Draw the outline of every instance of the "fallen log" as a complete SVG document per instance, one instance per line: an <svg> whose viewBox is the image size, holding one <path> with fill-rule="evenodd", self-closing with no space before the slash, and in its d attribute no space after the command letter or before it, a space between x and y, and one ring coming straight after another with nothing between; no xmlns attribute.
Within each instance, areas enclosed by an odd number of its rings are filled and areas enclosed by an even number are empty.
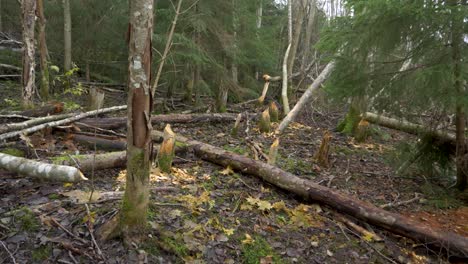
<svg viewBox="0 0 468 264"><path fill-rule="evenodd" d="M415 124L410 122L387 117L373 113L367 112L362 115L362 118L369 122L382 126L393 129L405 132L410 134L417 135L425 134L435 138L443 142L447 142L455 144L456 140L456 135L452 133L445 131L436 130L432 130L424 126L419 124Z"/></svg>
<svg viewBox="0 0 468 264"><path fill-rule="evenodd" d="M213 114L180 114L158 115L150 117L154 126L157 123L186 123L219 122L235 122L237 114L227 113L215 113ZM114 129L122 127L126 125L127 119L126 117L116 117L112 118L88 118L84 119L79 123L83 123L87 125L107 129Z"/></svg>
<svg viewBox="0 0 468 264"><path fill-rule="evenodd" d="M87 179L78 169L74 167L50 164L17 157L1 153L0 152L0 168L11 172L15 172L19 174L43 180L67 182L76 182Z"/></svg>
<svg viewBox="0 0 468 264"><path fill-rule="evenodd" d="M277 128L276 133L280 134L284 132L284 131L291 122L295 120L297 116L300 112L306 105L311 99L314 91L321 87L322 83L327 79L329 75L333 70L335 65L333 61L328 63L324 70L320 74L309 87L306 91L301 97L300 99L293 108L286 116Z"/></svg>
<svg viewBox="0 0 468 264"><path fill-rule="evenodd" d="M121 138L107 139L99 137L90 136L77 134L73 134L71 137L73 140L92 149L93 149L94 145L100 150L125 150L126 148L126 142L118 139L120 139Z"/></svg>
<svg viewBox="0 0 468 264"><path fill-rule="evenodd" d="M68 113L70 114L54 115L48 116L31 119L23 122L17 123L12 123L8 124L0 125L0 134L6 133L12 131L23 129L36 125L53 121L67 118L71 117L76 114L72 113Z"/></svg>
<svg viewBox="0 0 468 264"><path fill-rule="evenodd" d="M101 154L74 155L58 157L54 159L54 164L73 166L79 167L82 172L88 172L94 170L99 170L111 168L121 168L126 166L126 151L119 151L117 152L112 152Z"/></svg>
<svg viewBox="0 0 468 264"><path fill-rule="evenodd" d="M254 175L270 183L283 189L294 193L308 200L316 201L329 206L338 211L352 216L356 218L382 228L388 231L420 242L428 246L446 250L449 256L454 256L464 258L468 258L468 238L452 233L446 231L436 230L421 223L397 214L386 211L371 204L343 194L339 192L304 179L271 165L242 156L205 143L185 138L181 136L177 136L177 141L181 142L191 149L196 155L205 160L224 166L230 166L234 169L249 174ZM158 131L152 131L154 141L161 141L162 133Z"/></svg>
<svg viewBox="0 0 468 264"><path fill-rule="evenodd" d="M20 112L19 114L24 116L35 117L42 117L44 116L57 114L63 112L64 108L64 104L61 102L54 102L56 103L51 103L41 107L38 107Z"/></svg>
<svg viewBox="0 0 468 264"><path fill-rule="evenodd" d="M0 135L0 141L18 136L22 134L29 134L41 130L45 128L58 126L70 123L90 116L121 110L124 110L128 107L125 105L121 106L118 106L91 111L76 115L76 116L60 120L42 124L17 131L6 133Z"/></svg>

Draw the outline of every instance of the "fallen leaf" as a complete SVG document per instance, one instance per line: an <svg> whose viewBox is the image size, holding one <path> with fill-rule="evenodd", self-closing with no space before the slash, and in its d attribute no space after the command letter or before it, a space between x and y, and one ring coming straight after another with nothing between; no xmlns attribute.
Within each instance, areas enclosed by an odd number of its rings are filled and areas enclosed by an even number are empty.
<svg viewBox="0 0 468 264"><path fill-rule="evenodd" d="M267 201L260 201L257 203L259 210L265 211L266 210L270 210L272 207L271 203Z"/></svg>
<svg viewBox="0 0 468 264"><path fill-rule="evenodd" d="M245 235L245 239L241 241L243 245L244 244L253 244L255 241L250 235L246 233Z"/></svg>
<svg viewBox="0 0 468 264"><path fill-rule="evenodd" d="M327 255L330 257L334 256L333 255L333 253L329 250L327 250Z"/></svg>
<svg viewBox="0 0 468 264"><path fill-rule="evenodd" d="M227 166L224 170L220 171L220 174L225 175L229 175L234 173L234 172L230 166Z"/></svg>

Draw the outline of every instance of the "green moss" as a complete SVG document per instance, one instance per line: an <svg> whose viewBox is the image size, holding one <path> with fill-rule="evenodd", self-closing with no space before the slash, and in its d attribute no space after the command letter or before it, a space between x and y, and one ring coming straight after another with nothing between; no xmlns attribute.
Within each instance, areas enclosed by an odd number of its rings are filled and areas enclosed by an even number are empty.
<svg viewBox="0 0 468 264"><path fill-rule="evenodd" d="M273 263L282 263L280 256L276 253L265 239L261 237L257 236L253 238L254 242L250 244L242 244L242 255L243 263L250 264L258 264L262 258L269 256L272 258Z"/></svg>
<svg viewBox="0 0 468 264"><path fill-rule="evenodd" d="M54 200L59 199L59 195L54 193L55 194L50 194L48 197L49 199Z"/></svg>
<svg viewBox="0 0 468 264"><path fill-rule="evenodd" d="M243 155L247 153L247 150L244 148L240 146L232 146L226 145L222 147L224 148L223 149L227 151L242 155Z"/></svg>
<svg viewBox="0 0 468 264"><path fill-rule="evenodd" d="M32 260L35 262L48 260L47 259L51 256L52 252L52 246L48 245L42 245L44 246L39 246L39 247L33 250L32 249L31 255L32 253Z"/></svg>
<svg viewBox="0 0 468 264"><path fill-rule="evenodd" d="M161 239L163 244L168 247L167 248L167 249L172 252L179 257L183 258L189 255L189 250L184 243L173 238L168 236L163 236Z"/></svg>
<svg viewBox="0 0 468 264"><path fill-rule="evenodd" d="M1 152L8 155L19 157L25 157L25 155L24 151L18 149L12 148L7 148L0 151Z"/></svg>
<svg viewBox="0 0 468 264"><path fill-rule="evenodd" d="M67 163L71 160L70 156L66 155L62 155L64 156L60 156L52 157L51 160L53 164L57 164L58 165Z"/></svg>
<svg viewBox="0 0 468 264"><path fill-rule="evenodd" d="M160 154L158 158L158 166L161 171L166 173L170 173L171 171L172 164L173 160L173 154L161 153Z"/></svg>
<svg viewBox="0 0 468 264"><path fill-rule="evenodd" d="M355 132L359 122L361 120L360 116L360 112L355 108L351 107L345 117L343 121L341 121L337 128L337 130L345 134L349 135L353 135Z"/></svg>
<svg viewBox="0 0 468 264"><path fill-rule="evenodd" d="M38 220L31 210L25 207L24 207L15 214L15 218L17 219L20 224L20 226L21 230L29 232L33 232L38 230L40 225Z"/></svg>

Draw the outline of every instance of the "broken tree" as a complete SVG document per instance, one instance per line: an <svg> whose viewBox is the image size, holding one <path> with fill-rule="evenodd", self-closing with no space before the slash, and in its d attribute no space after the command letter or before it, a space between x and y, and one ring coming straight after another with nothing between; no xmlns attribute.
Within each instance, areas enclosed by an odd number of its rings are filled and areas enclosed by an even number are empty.
<svg viewBox="0 0 468 264"><path fill-rule="evenodd" d="M233 169L256 176L270 183L283 189L294 193L308 200L316 201L327 205L340 212L345 213L361 220L382 228L388 231L420 242L428 246L443 249L449 252L449 255L468 258L468 238L456 234L434 229L421 223L397 214L386 211L371 204L349 196L299 177L290 173L268 164L258 161L197 141L178 136L177 141L181 142L193 150L196 155L205 160L224 166L231 166ZM153 131L153 139L156 141L161 141L162 133L158 131Z"/></svg>
<svg viewBox="0 0 468 264"><path fill-rule="evenodd" d="M13 156L2 153L0 153L0 168L23 175L43 180L57 181L68 182L77 182L83 180L88 180L83 175L77 168L69 166L57 165L40 162L35 161L23 158Z"/></svg>

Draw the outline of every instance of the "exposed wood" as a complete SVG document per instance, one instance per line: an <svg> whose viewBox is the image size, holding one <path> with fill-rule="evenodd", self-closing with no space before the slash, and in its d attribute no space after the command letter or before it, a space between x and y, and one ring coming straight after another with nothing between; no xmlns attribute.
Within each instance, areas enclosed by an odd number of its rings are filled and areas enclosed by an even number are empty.
<svg viewBox="0 0 468 264"><path fill-rule="evenodd" d="M77 182L83 180L88 180L83 175L77 168L69 166L56 165L34 161L29 159L21 158L1 153L0 152L0 168L11 172L15 172L22 175L31 177L36 178L42 180L52 181L71 182Z"/></svg>
<svg viewBox="0 0 468 264"><path fill-rule="evenodd" d="M361 117L370 122L382 126L389 128L399 130L411 134L417 135L424 134L429 135L443 142L447 142L455 144L456 138L455 134L446 131L436 130L432 130L424 126L419 124L415 124L410 122L387 117L373 113L367 112Z"/></svg>
<svg viewBox="0 0 468 264"><path fill-rule="evenodd" d="M330 62L315 80L308 88L304 94L301 97L294 107L286 116L280 124L275 133L283 133L284 131L291 122L294 121L297 116L300 112L312 98L313 92L322 86L321 85L327 78L334 68L334 62Z"/></svg>
<svg viewBox="0 0 468 264"><path fill-rule="evenodd" d="M171 172L172 164L174 158L175 148L176 138L175 140L176 135L175 134L172 130L170 125L169 124L165 126L163 139L160 149L158 153L158 166L162 172L170 173Z"/></svg>
<svg viewBox="0 0 468 264"><path fill-rule="evenodd" d="M314 157L317 163L324 167L329 167L329 153L330 145L332 137L331 133L327 130L324 134L322 141L318 150L315 154Z"/></svg>
<svg viewBox="0 0 468 264"><path fill-rule="evenodd" d="M242 172L256 176L278 187L296 194L308 200L319 202L329 206L338 211L352 216L358 219L382 228L390 232L412 239L430 247L443 249L449 252L453 256L464 257L468 257L468 238L449 232L435 229L420 222L410 219L398 214L386 211L371 204L345 194L317 184L309 180L297 176L268 164L258 161L197 141L178 136L177 141L181 142L193 150L196 155L203 159L220 165L224 167L229 166L234 169ZM163 134L158 131L153 131L153 139L159 142Z"/></svg>
<svg viewBox="0 0 468 264"><path fill-rule="evenodd" d="M53 127L68 124L86 117L110 112L115 111L124 110L128 107L125 105L123 106L118 106L92 111L86 112L72 117L51 122L38 125L21 130L2 134L0 136L0 141L18 136L22 134L28 134L39 131L45 128Z"/></svg>
<svg viewBox="0 0 468 264"><path fill-rule="evenodd" d="M236 120L236 114L228 113L214 113L212 114L179 114L157 115L151 117L152 124L155 125L158 123L187 123L220 122L231 122ZM115 117L113 118L87 118L82 120L81 123L88 125L106 129L114 129L122 127L126 124L127 118L123 117Z"/></svg>
<svg viewBox="0 0 468 264"><path fill-rule="evenodd" d="M12 131L23 129L33 126L53 121L58 120L65 119L71 117L75 115L74 113L68 113L70 114L54 115L48 116L31 119L23 122L17 123L13 123L0 125L0 134L6 133Z"/></svg>
<svg viewBox="0 0 468 264"><path fill-rule="evenodd" d="M269 106L269 112L271 120L271 122L278 122L279 120L279 110L277 104L273 101L272 101Z"/></svg>
<svg viewBox="0 0 468 264"><path fill-rule="evenodd" d="M268 164L273 165L275 165L277 157L279 144L279 138L276 138L274 142L272 144L270 148L269 154L268 157Z"/></svg>
<svg viewBox="0 0 468 264"><path fill-rule="evenodd" d="M263 133L269 133L271 129L271 125L270 116L268 108L266 110L262 112L259 122L259 131Z"/></svg>
<svg viewBox="0 0 468 264"><path fill-rule="evenodd" d="M18 113L21 115L33 117L41 117L49 115L53 115L59 113L61 113L64 109L64 104L61 102L53 102L55 103L50 103L43 106L34 108L35 109L26 110L22 112Z"/></svg>
<svg viewBox="0 0 468 264"><path fill-rule="evenodd" d="M236 119L233 129L231 131L231 135L233 136L237 136L238 134L238 132L241 120L242 120L242 114L239 113L236 118Z"/></svg>

